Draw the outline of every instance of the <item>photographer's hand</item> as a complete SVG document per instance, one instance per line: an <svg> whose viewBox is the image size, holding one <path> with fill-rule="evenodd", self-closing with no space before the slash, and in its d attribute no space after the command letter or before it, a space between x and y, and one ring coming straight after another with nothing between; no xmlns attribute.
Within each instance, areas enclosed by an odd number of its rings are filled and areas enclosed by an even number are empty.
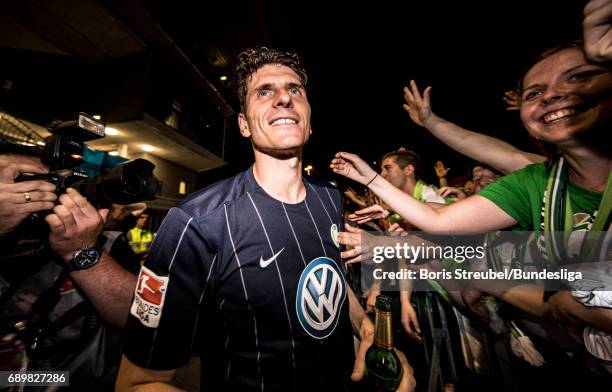
<svg viewBox="0 0 612 392"><path fill-rule="evenodd" d="M32 213L44 210L51 210L57 197L54 192L56 188L54 184L43 181L27 181L15 183L14 181L21 173L28 172L41 174L48 172L45 168L31 164L21 163L11 163L6 165L0 164L0 179L0 236L10 233L26 218Z"/></svg>
<svg viewBox="0 0 612 392"><path fill-rule="evenodd" d="M102 231L109 210L105 209L98 211L81 195L75 190L70 188L59 198L60 204L53 208L53 213L49 215L45 218L50 227L49 242L54 252L66 261L71 260L76 250L96 245L98 237Z"/></svg>
<svg viewBox="0 0 612 392"><path fill-rule="evenodd" d="M93 305L104 321L117 328L123 328L126 322L137 277L122 267L107 252L102 252L100 261L92 267L84 270L71 272L70 276ZM53 251L67 261L72 259L74 252L79 249L95 245L102 230L108 214L108 209L97 210L81 195L75 189L68 189L66 193L60 196L59 200L61 204L55 207L52 214L47 216L46 220L50 227L49 242Z"/></svg>

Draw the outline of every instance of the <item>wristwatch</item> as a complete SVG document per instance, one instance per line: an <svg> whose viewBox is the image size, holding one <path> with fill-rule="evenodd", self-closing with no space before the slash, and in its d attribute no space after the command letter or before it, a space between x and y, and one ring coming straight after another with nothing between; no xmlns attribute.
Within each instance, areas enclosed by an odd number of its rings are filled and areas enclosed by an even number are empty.
<svg viewBox="0 0 612 392"><path fill-rule="evenodd" d="M75 251L72 259L67 262L68 269L71 271L76 271L88 269L92 267L98 263L102 254L102 250L97 246L91 246L93 247L82 248Z"/></svg>

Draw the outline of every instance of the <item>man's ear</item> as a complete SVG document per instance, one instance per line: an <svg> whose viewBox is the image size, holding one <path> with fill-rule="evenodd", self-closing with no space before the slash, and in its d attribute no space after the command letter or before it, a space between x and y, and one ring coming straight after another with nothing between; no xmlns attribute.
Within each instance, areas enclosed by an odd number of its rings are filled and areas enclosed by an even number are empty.
<svg viewBox="0 0 612 392"><path fill-rule="evenodd" d="M245 137L249 137L252 135L251 134L246 117L244 113L239 113L238 118L238 123L241 135Z"/></svg>
<svg viewBox="0 0 612 392"><path fill-rule="evenodd" d="M415 170L413 165L411 164L409 164L405 166L403 170L404 174L407 176L413 175Z"/></svg>
<svg viewBox="0 0 612 392"><path fill-rule="evenodd" d="M309 133L309 135L312 135L312 128L310 128Z"/></svg>

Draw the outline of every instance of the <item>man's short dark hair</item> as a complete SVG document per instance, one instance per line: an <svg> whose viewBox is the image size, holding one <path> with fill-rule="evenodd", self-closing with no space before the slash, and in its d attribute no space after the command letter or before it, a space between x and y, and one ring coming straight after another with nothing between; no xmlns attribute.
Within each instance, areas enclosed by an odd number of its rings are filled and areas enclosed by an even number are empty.
<svg viewBox="0 0 612 392"><path fill-rule="evenodd" d="M299 57L294 51L284 51L262 47L256 47L245 50L238 55L238 62L236 66L236 71L238 86L238 95L242 114L246 112L247 90L248 83L251 77L257 70L266 65L271 64L279 64L287 67L293 70L298 75L301 85L305 87L307 82L307 75L305 70L301 67Z"/></svg>
<svg viewBox="0 0 612 392"><path fill-rule="evenodd" d="M412 165L414 169L414 176L416 180L420 180L421 168L421 162L419 156L415 152L408 150L401 149L403 151L393 151L386 154L382 158L381 162L388 158L393 158L395 163L403 170L407 165Z"/></svg>

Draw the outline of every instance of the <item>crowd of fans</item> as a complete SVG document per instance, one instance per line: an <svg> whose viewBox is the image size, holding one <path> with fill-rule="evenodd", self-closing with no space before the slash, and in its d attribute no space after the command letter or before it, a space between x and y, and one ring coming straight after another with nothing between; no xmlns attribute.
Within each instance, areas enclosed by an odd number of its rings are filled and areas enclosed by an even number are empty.
<svg viewBox="0 0 612 392"><path fill-rule="evenodd" d="M597 261L600 269L609 270L609 233L612 190L610 148L605 136L612 120L612 41L611 30L612 8L609 1L593 0L585 7L584 42L571 42L542 52L522 78L519 91L510 91L503 97L510 110L516 110L541 154L523 151L504 141L465 129L433 112L429 86L421 91L414 80L404 90L405 108L412 121L461 154L474 161L466 183L449 187L449 171L442 156L433 169L440 182L427 185L422 179L425 168L416 152L403 147L382 156L379 172L353 153L339 152L330 163L334 172L361 184L363 190L344 189L346 229L338 234L338 241L346 247L341 256L358 276L353 287L366 311L373 312L376 296L387 290L371 278L371 253L362 243L369 232L391 233L404 241L408 232L487 233L482 241L493 250L480 268L500 270L525 266L516 256L528 254L544 268L557 269L569 264L581 271L576 261ZM71 384L75 390L111 390L119 367L120 338L127 319L142 260L146 257L154 235L147 228L146 205L113 206L112 210L95 208L73 188L58 196L54 185L44 181L15 181L21 172L45 173L49 170L37 157L16 147L4 147L0 154L0 237L3 253L0 269L0 309L2 317L1 362L3 370L71 370ZM558 373L572 374L572 385L599 386L609 381L612 365L612 286L605 272L587 283L561 282L553 289L534 281L495 282L471 282L459 287L432 280L425 284L428 290L415 290L413 281L403 282L393 295L398 323L415 345L431 337L423 329L423 316L414 303L435 291L463 323L502 342L496 354L506 349L516 356L510 360L512 371L500 371L513 378L524 376L524 382L513 380L523 388L535 374L559 390L568 381ZM495 243L497 230L518 229L535 233L526 244ZM98 252L95 269L73 264L82 251ZM26 238L22 224L36 224L44 234ZM448 266L444 260L430 260L418 267L439 270ZM603 233L604 239L588 237L587 232ZM597 274L584 267L585 277ZM407 267L406 262L399 260L397 268ZM31 214L43 212L35 220Z"/></svg>
<svg viewBox="0 0 612 392"><path fill-rule="evenodd" d="M351 188L344 191L353 212L346 217L355 224L340 234L340 242L349 247L342 255L349 263L362 262L361 274L370 275L360 281L364 307L371 312L382 282L373 280L366 263L371 262L371 244L384 242L368 239L367 231L406 232L395 241L404 241L417 230L451 233L489 233L482 237L485 246L492 249L484 265L463 267L499 270L537 265L539 270L567 268L582 271L585 277L577 282L561 281L463 282L448 289L442 281L430 282L429 290L439 292L457 312L457 316L471 321L471 339L478 339L474 330L502 338L516 358L505 365L513 368L512 377L521 389L538 390L541 386L555 390L567 390L568 379L557 377L560 372L571 373L577 385L597 389L608 384L612 361L612 303L610 299L611 281L608 273L610 245L606 238L610 222L611 161L609 144L602 145L610 120L612 82L609 64L590 43L588 30L597 24L594 19L602 14L594 8L604 2L591 2L585 10L585 43L576 41L543 51L533 62L521 81L519 90L506 93L504 98L509 110L516 110L541 154L522 151L504 141L468 130L433 113L429 86L422 93L414 81L404 88L405 108L413 122L424 128L445 144L474 161L470 179L460 186L448 187L448 170L440 160L434 166L440 187L424 184L418 179L422 168L416 153L403 148L385 155L378 173L357 155L345 152L337 153L331 164L333 171L365 186L365 193L360 195ZM411 283L399 289L397 316L407 335L416 341L422 341L420 325L425 315L416 313L410 298L424 293L411 292ZM495 243L496 229L529 231L534 233L520 244ZM439 270L449 267L448 260L428 261L417 268ZM529 363L528 369L516 370L516 361ZM587 231L599 239L584 244ZM547 379L545 386L532 379L533 375ZM398 270L407 265L401 261L389 267ZM496 355L500 357L504 348L496 347ZM568 240L567 244L558 239L559 233ZM492 253L507 259L501 262Z"/></svg>

